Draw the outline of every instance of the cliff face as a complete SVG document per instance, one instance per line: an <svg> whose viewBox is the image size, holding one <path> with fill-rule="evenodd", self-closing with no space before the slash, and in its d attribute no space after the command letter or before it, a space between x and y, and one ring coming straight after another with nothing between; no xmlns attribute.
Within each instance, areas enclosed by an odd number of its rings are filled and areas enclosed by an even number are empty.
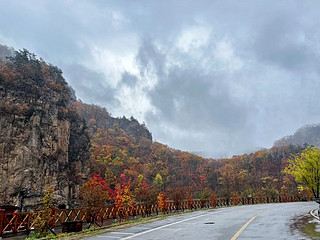
<svg viewBox="0 0 320 240"><path fill-rule="evenodd" d="M89 171L89 160L90 156L89 147L90 142L84 122L71 106L71 96L70 90L63 78L59 69L37 59L31 54L24 50L9 60L0 60L0 194L0 205L8 204L17 205L27 210L41 202L44 190L50 186L54 186L57 191L55 197L56 202L73 205L73 200L82 181L86 178Z"/></svg>

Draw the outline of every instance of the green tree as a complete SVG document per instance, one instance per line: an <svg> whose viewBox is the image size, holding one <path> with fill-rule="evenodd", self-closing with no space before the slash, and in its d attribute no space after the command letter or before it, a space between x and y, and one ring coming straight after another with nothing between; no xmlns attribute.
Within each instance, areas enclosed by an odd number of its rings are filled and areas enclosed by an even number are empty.
<svg viewBox="0 0 320 240"><path fill-rule="evenodd" d="M140 187L143 181L143 175L139 174L137 178L137 183L138 187Z"/></svg>
<svg viewBox="0 0 320 240"><path fill-rule="evenodd" d="M156 187L160 188L163 184L162 176L158 173L155 177L153 181L153 183Z"/></svg>
<svg viewBox="0 0 320 240"><path fill-rule="evenodd" d="M295 180L305 186L311 188L312 191L315 198L319 198L320 176L320 150L315 147L310 148L306 148L302 153L295 156L289 160L289 166L285 168L284 173L294 176Z"/></svg>

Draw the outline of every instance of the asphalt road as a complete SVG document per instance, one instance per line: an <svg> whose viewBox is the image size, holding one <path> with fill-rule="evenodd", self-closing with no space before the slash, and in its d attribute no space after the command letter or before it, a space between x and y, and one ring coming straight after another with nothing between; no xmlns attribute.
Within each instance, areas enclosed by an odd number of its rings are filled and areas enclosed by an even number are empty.
<svg viewBox="0 0 320 240"><path fill-rule="evenodd" d="M190 213L185 215L175 216L162 220L127 228L116 232L112 232L89 238L90 240L115 239L171 239L215 239L222 240L226 239L230 240L261 239L309 239L302 234L295 224L298 220L309 215L310 210L318 207L315 202L299 202L295 203L264 204L222 208Z"/></svg>

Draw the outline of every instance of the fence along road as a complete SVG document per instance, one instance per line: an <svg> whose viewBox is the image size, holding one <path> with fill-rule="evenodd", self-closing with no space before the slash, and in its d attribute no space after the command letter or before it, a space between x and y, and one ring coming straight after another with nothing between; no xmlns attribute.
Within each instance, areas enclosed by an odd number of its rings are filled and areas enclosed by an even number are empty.
<svg viewBox="0 0 320 240"><path fill-rule="evenodd" d="M104 220L127 218L125 219L132 217L145 217L154 214L158 215L161 210L159 208L157 204L153 205L138 204L136 207L126 208L116 208L115 206L111 206L103 208L91 209L66 209L64 210L52 208L52 221L49 225L53 228L59 227L63 223L67 221L75 221L79 220L87 222L91 222L92 214L95 216L95 220L101 227L109 222ZM266 197L266 198L219 199L216 201L207 201L193 200L192 202L184 201L175 203L170 201L165 208L167 213L170 213L178 211L183 211L186 209L210 208L218 206L227 206L241 204L252 204L276 202L286 202L299 201L299 197L287 196L289 197L270 198ZM24 232L28 234L34 226L34 220L40 212L25 212L19 213L7 212L0 208L0 236L13 233Z"/></svg>
<svg viewBox="0 0 320 240"><path fill-rule="evenodd" d="M299 229L294 229L294 222L298 219L309 214L309 211L318 205L314 202L297 202L293 203L285 203L265 204L241 206L226 208L214 209L178 216L174 216L167 219L158 221L129 228L120 231L108 233L86 239L94 240L111 239L170 239L210 239L227 240L263 239L309 239L301 233Z"/></svg>

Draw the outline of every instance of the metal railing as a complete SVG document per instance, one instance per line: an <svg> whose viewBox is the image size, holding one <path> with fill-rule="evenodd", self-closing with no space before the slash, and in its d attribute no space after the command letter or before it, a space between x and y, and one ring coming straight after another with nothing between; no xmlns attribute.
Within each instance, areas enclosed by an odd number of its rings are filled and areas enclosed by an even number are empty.
<svg viewBox="0 0 320 240"><path fill-rule="evenodd" d="M187 210L194 210L204 208L211 208L235 205L240 205L264 203L291 202L299 201L299 197L289 196L287 197L278 197L272 198L268 197L252 198L236 198L224 199L220 198L215 200L205 201L197 199L192 201L179 201L181 202L168 201L161 210L157 204L138 204L134 207L125 207L107 206L103 208L96 208L86 209L82 208L66 209L52 209L52 219L54 219L53 223L51 223L52 227L60 227L64 222L71 221L83 221L87 223L97 222L100 227L111 223L104 221L108 219L117 219L121 221L125 219L140 217L147 217L151 215L158 215L161 211L163 214L167 214ZM40 211L28 212L5 212L5 210L0 209L0 236L11 233L17 233L24 232L28 234L32 230L34 229L35 220L40 213Z"/></svg>

